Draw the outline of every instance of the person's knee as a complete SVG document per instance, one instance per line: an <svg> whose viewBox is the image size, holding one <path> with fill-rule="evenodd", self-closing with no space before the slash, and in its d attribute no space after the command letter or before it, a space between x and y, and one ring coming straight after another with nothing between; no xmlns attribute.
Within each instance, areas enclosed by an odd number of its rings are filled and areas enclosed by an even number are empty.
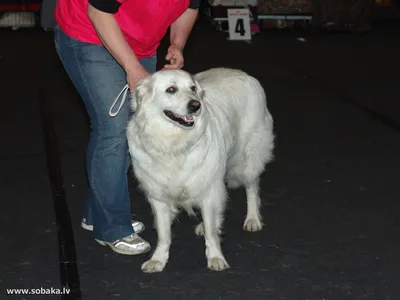
<svg viewBox="0 0 400 300"><path fill-rule="evenodd" d="M116 153L120 151L126 151L127 146L127 142L126 131L127 122L123 121L112 120L108 121L102 123L99 127L97 131L100 139L101 139L103 146L108 149L106 150L113 151Z"/></svg>

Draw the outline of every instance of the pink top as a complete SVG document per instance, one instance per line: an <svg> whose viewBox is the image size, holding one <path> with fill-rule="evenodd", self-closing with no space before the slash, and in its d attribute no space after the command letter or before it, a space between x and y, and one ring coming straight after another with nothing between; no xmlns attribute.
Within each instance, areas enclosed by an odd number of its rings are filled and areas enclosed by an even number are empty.
<svg viewBox="0 0 400 300"><path fill-rule="evenodd" d="M118 10L114 15L128 43L135 53L138 59L150 57L155 54L162 38L163 38L170 26L185 12L189 5L189 0L118 0L121 4ZM59 27L69 36L80 41L89 43L102 44L87 14L88 0L58 0L55 13L56 20Z"/></svg>

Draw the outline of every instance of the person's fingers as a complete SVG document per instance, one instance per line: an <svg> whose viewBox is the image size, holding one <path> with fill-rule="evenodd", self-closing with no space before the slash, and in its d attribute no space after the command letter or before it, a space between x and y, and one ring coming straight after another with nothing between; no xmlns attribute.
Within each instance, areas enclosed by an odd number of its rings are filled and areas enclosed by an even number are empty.
<svg viewBox="0 0 400 300"><path fill-rule="evenodd" d="M164 65L164 69L175 69L177 68L173 65Z"/></svg>
<svg viewBox="0 0 400 300"><path fill-rule="evenodd" d="M170 61L170 65L176 65L177 64L177 60L175 58L171 58Z"/></svg>
<svg viewBox="0 0 400 300"><path fill-rule="evenodd" d="M164 68L162 69L179 69L183 67L183 60L184 62L183 56L180 50L173 47L171 47L168 51L168 52L165 58L171 63L164 65Z"/></svg>
<svg viewBox="0 0 400 300"><path fill-rule="evenodd" d="M164 68L169 69L179 69L181 66L183 64L178 61L177 61L173 64L166 64L164 67Z"/></svg>
<svg viewBox="0 0 400 300"><path fill-rule="evenodd" d="M163 70L170 69L168 70L175 69L181 69L183 66L183 64L179 65L165 65L163 69Z"/></svg>
<svg viewBox="0 0 400 300"><path fill-rule="evenodd" d="M167 64L163 67L170 69L179 69L183 67L183 61L178 61L173 64Z"/></svg>
<svg viewBox="0 0 400 300"><path fill-rule="evenodd" d="M180 57L176 58L175 65L176 65L178 69L182 68L184 63L184 60L182 56L178 56Z"/></svg>
<svg viewBox="0 0 400 300"><path fill-rule="evenodd" d="M173 51L168 51L168 52L165 58L167 60L171 60L174 56L174 55Z"/></svg>
<svg viewBox="0 0 400 300"><path fill-rule="evenodd" d="M166 57L166 60L171 60L173 58L177 55L179 55L179 50L174 47L170 47L168 50Z"/></svg>

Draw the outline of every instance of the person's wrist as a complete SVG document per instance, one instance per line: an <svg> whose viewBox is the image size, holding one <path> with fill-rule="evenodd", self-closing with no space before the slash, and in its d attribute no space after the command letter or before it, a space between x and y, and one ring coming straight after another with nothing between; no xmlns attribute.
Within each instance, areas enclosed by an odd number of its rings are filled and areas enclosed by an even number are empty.
<svg viewBox="0 0 400 300"><path fill-rule="evenodd" d="M128 64L124 67L125 72L128 74L130 74L135 73L143 68L143 67L138 61L136 62L132 62Z"/></svg>
<svg viewBox="0 0 400 300"><path fill-rule="evenodd" d="M182 52L184 47L185 46L181 43L177 42L173 42L170 44L170 48L172 46L176 48Z"/></svg>

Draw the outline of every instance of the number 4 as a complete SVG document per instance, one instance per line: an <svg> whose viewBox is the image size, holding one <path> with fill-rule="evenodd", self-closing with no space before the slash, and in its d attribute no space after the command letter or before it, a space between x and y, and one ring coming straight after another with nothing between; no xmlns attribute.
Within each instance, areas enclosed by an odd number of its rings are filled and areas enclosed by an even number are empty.
<svg viewBox="0 0 400 300"><path fill-rule="evenodd" d="M235 27L235 32L240 34L240 36L244 36L245 34L244 24L244 20L242 19L237 19L237 21Z"/></svg>

